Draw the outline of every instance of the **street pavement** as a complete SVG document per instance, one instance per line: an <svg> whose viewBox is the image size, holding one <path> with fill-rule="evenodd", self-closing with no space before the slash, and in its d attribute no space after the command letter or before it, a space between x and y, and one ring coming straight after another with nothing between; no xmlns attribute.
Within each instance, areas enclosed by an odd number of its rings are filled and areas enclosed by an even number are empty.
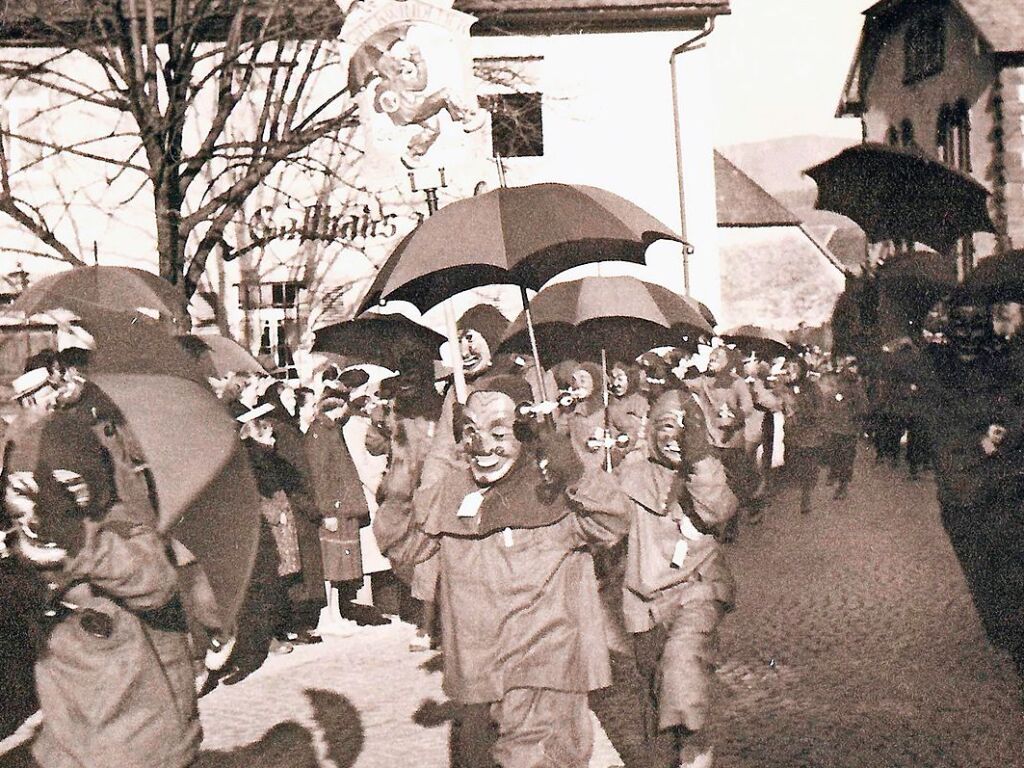
<svg viewBox="0 0 1024 768"><path fill-rule="evenodd" d="M1024 765L1024 718L1017 679L1007 655L988 646L954 556L942 530L931 479L910 481L901 472L861 460L848 500L832 501L827 489L820 489L813 514L799 515L796 489L781 489L759 527L744 526L728 554L739 585L738 607L723 622L718 666L719 698L713 733L719 766L726 768L918 768L1005 768ZM206 739L200 768L269 768L447 766L451 706L441 691L440 655L408 652L413 627L397 622L389 626L360 628L350 634L270 658L260 670L236 685L219 687L200 701ZM613 745L629 738L619 727L632 713L613 713L605 718L609 734L599 730L592 767L603 768L620 763Z"/></svg>

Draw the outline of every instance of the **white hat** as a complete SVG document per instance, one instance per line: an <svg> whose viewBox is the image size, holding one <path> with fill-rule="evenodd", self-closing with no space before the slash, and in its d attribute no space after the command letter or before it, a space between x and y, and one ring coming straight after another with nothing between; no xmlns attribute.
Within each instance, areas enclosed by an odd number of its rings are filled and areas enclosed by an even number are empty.
<svg viewBox="0 0 1024 768"><path fill-rule="evenodd" d="M28 396L38 391L49 382L49 371L45 368L37 368L29 371L16 378L12 383L15 399L20 399Z"/></svg>
<svg viewBox="0 0 1024 768"><path fill-rule="evenodd" d="M274 410L274 404L270 403L265 403L242 414L236 417L236 421L242 424L248 423Z"/></svg>

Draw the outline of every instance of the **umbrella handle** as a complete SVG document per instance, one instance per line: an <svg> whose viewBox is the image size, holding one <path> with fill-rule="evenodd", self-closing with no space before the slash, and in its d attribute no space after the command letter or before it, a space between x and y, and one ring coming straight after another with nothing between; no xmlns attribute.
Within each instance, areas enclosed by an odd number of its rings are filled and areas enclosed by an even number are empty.
<svg viewBox="0 0 1024 768"><path fill-rule="evenodd" d="M468 397L467 387L460 354L460 344L453 304L450 299L444 302L446 327L452 360L453 382L458 403L464 405Z"/></svg>
<svg viewBox="0 0 1024 768"><path fill-rule="evenodd" d="M612 459L611 448L607 440L610 433L609 399L608 382L607 355L606 349L602 346L601 353L602 381L602 389L604 412L605 446L604 445L605 457L605 472L612 473Z"/></svg>
<svg viewBox="0 0 1024 768"><path fill-rule="evenodd" d="M541 364L535 331L527 293L525 286L520 285L520 290L528 332L530 340L532 353L535 365L535 374L537 378L539 392L541 401L547 401L546 389L544 381L544 370Z"/></svg>

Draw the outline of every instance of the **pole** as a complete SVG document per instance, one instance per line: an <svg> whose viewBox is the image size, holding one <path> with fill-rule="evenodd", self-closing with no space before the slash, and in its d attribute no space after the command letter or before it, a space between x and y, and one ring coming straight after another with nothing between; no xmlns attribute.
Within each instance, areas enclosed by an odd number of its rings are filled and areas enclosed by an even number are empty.
<svg viewBox="0 0 1024 768"><path fill-rule="evenodd" d="M534 361L539 392L541 401L547 401L546 390L544 380L544 370L541 364L534 326L527 293L526 288L520 284L520 292L524 310Z"/></svg>
<svg viewBox="0 0 1024 768"><path fill-rule="evenodd" d="M611 434L609 408L608 370L606 349L602 346L601 353L602 375L602 389L604 412L604 432L605 472L612 473L612 458L611 447L609 443Z"/></svg>
<svg viewBox="0 0 1024 768"><path fill-rule="evenodd" d="M453 385L458 403L464 405L468 399L468 394L465 376L461 361L461 348L452 299L446 299L444 303L445 324L450 348L450 355L452 366ZM424 189L429 216L434 215L439 208L438 196L436 186ZM413 174L410 172L410 179L414 181ZM444 181L442 172L441 180Z"/></svg>

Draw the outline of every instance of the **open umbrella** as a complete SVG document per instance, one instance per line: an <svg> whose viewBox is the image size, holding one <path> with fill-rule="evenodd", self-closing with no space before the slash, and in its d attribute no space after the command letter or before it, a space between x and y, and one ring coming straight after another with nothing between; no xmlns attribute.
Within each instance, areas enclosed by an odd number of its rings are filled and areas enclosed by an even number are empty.
<svg viewBox="0 0 1024 768"><path fill-rule="evenodd" d="M405 38L412 22L401 22L389 26L370 36L352 55L349 61L348 72L348 89L350 93L354 94L364 87L376 72L380 58L397 42Z"/></svg>
<svg viewBox="0 0 1024 768"><path fill-rule="evenodd" d="M966 278L963 285L963 292L990 301L1009 300L1024 301L1024 249L1019 249L986 257L978 265Z"/></svg>
<svg viewBox="0 0 1024 768"><path fill-rule="evenodd" d="M187 335L178 337L179 344L192 358L199 369L206 377L222 378L231 373L252 373L267 374L266 368L240 344L234 340L217 334L209 335Z"/></svg>
<svg viewBox="0 0 1024 768"><path fill-rule="evenodd" d="M549 285L542 290L530 301L533 322L542 354L542 363L547 366L564 359L582 359L601 360L602 348L614 359L630 360L650 349L661 346L679 345L685 336L711 335L712 329L702 315L683 297L662 286L645 282L629 276L585 277L583 279ZM499 350L529 352L530 344L524 311L507 329L499 346Z"/></svg>
<svg viewBox="0 0 1024 768"><path fill-rule="evenodd" d="M426 364L438 357L438 349L446 341L443 335L398 313L386 314L368 312L355 319L329 325L316 330L312 352L333 353L364 363L370 363L392 370L400 370L404 359L411 357L421 360Z"/></svg>
<svg viewBox="0 0 1024 768"><path fill-rule="evenodd" d="M828 160L805 171L818 185L817 208L836 212L850 218L860 226L871 241L904 240L923 243L945 253L960 238L978 231L994 232L995 228L987 209L988 190L968 174L953 169L917 150L893 147L876 143L864 143L844 150Z"/></svg>
<svg viewBox="0 0 1024 768"><path fill-rule="evenodd" d="M876 270L876 275L881 291L895 301L913 322L920 322L934 304L953 291L957 285L956 269L952 258L929 252L920 251L888 260Z"/></svg>
<svg viewBox="0 0 1024 768"><path fill-rule="evenodd" d="M742 325L725 331L720 334L722 338L746 350L757 352L766 359L787 355L793 350L782 333L756 325Z"/></svg>
<svg viewBox="0 0 1024 768"><path fill-rule="evenodd" d="M230 624L242 603L255 555L259 526L259 495L235 423L220 402L200 384L173 376L126 374L98 374L89 377L122 416L142 450L155 485L160 530L183 543L202 563L226 621Z"/></svg>
<svg viewBox="0 0 1024 768"><path fill-rule="evenodd" d="M53 328L53 342L58 344L61 336L74 336L91 347L86 368L89 373L144 373L177 376L205 383L205 376L192 358L167 331L164 324L146 317L123 312L111 312L92 306L83 306L82 311L74 314L55 310L25 318L27 329L49 325ZM5 351L19 351L24 358L34 349L21 343L16 326L6 326L2 345Z"/></svg>
<svg viewBox="0 0 1024 768"><path fill-rule="evenodd" d="M160 319L184 331L188 326L189 321L183 296L175 287L155 274L136 268L109 266L80 267L50 275L33 283L10 305L9 310L30 315L57 308L64 308L80 314L96 309L146 315Z"/></svg>
<svg viewBox="0 0 1024 768"><path fill-rule="evenodd" d="M509 283L537 290L554 275L581 264L609 260L643 263L647 246L661 238L683 242L668 227L632 203L612 193L595 187L541 182L530 186L501 188L448 205L424 221L400 242L377 274L357 313L361 313L384 300L407 300L423 311L462 291L488 284Z"/></svg>

